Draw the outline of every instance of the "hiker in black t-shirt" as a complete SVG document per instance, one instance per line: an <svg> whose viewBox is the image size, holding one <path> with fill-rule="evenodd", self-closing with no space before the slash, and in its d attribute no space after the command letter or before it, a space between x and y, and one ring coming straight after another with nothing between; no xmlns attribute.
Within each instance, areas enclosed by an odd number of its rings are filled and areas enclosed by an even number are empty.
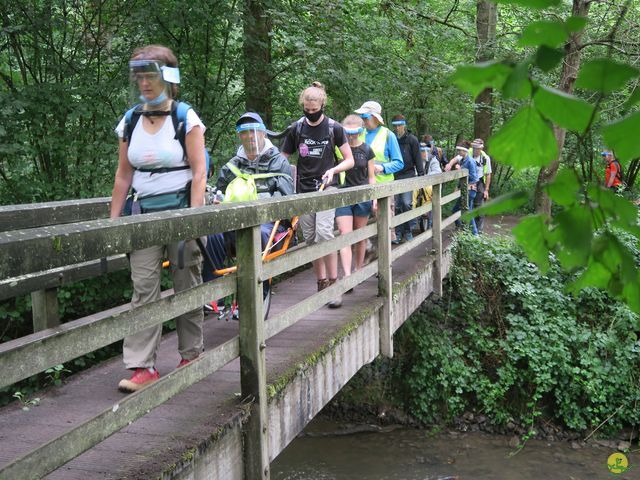
<svg viewBox="0 0 640 480"><path fill-rule="evenodd" d="M286 157L298 151L297 171L298 179L297 184L299 193L314 192L322 182L326 182L327 188L335 188L334 175L352 168L354 164L351 148L346 140L343 128L339 123L324 115L323 111L326 101L326 93L321 83L315 82L300 94L300 103L303 108L304 117L293 124L284 139L281 150ZM335 209L300 216L300 223L305 240L308 245L334 238L333 234ZM336 282L338 276L337 253L334 252L312 262L317 281L318 292ZM334 150L337 145L344 159L335 166ZM331 308L339 308L342 304L341 295L327 305Z"/></svg>
<svg viewBox="0 0 640 480"><path fill-rule="evenodd" d="M340 188L346 188L368 184L375 185L376 181L375 174L375 155L372 149L363 140L364 124L362 119L356 115L349 115L343 121L343 126L354 157L354 167L346 172L344 185ZM372 209L372 200L337 208L335 212L336 222L341 235L343 235L366 226L369 217ZM340 257L345 276L351 276L352 254L351 245L340 249ZM355 259L354 272L363 267L366 245L366 239L355 244Z"/></svg>

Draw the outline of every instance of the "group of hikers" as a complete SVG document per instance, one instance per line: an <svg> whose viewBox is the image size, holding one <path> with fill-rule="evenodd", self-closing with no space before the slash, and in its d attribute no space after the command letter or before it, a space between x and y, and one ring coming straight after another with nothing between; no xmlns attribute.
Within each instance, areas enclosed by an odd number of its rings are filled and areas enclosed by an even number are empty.
<svg viewBox="0 0 640 480"><path fill-rule="evenodd" d="M420 141L408 131L405 116L395 115L391 122L395 133L386 127L379 102L368 101L340 122L330 118L324 113L327 97L323 85L316 81L302 91L299 100L304 116L288 127L279 150L270 140L266 126L258 113L248 112L240 116L235 124L240 145L235 156L222 167L217 176L214 203L252 199L244 196L249 185L257 199L339 188L387 182L462 168L468 169L469 210L488 199L491 179L491 160L483 151L483 141L463 142L456 146L456 155L449 161L431 136L425 135ZM119 138L119 158L112 194L110 217L204 205L209 164L204 141L205 125L187 104L175 101L180 78L177 59L169 48L158 45L150 45L134 51L129 63L131 86L139 103L124 115L115 130ZM202 271L202 248L194 241L149 247L129 253L133 286L132 308L160 299L160 279L163 260L168 258L175 291L179 292L197 286L213 277L210 271ZM299 224L307 245L333 239L335 224L341 235L363 227L378 207L374 200L300 216ZM155 367L162 326L158 325L124 338L123 357L126 368L132 370L132 376L120 381L119 390L133 393L161 376ZM203 308L197 308L176 318L180 367L196 359L203 350ZM338 280L338 253L334 252L312 262L319 292ZM363 267L365 257L366 239L351 247L340 249L341 266L345 276ZM208 235L206 248L217 267L224 263L234 234ZM392 233L393 244L412 241L415 224L414 220L400 225ZM398 215L412 209L415 201L412 191L396 195L393 208ZM263 249L268 243L274 224L261 225ZM340 308L343 299L339 295L327 304L329 308ZM295 152L298 156L295 176L288 160ZM470 223L474 234L482 232L482 221Z"/></svg>

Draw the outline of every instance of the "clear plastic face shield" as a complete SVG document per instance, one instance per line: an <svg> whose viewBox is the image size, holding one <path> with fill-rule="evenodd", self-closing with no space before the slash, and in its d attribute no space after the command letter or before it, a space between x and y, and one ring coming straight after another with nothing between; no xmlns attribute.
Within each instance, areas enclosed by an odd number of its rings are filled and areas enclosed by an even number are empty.
<svg viewBox="0 0 640 480"><path fill-rule="evenodd" d="M364 132L364 128L362 126L350 125L344 125L344 129L349 145L353 147L359 145L361 141L359 136Z"/></svg>
<svg viewBox="0 0 640 480"><path fill-rule="evenodd" d="M133 60L129 62L130 92L131 103L134 104L141 102L153 106L158 106L166 100L172 97L171 92L171 85L180 83L179 69L175 67L169 67L156 60Z"/></svg>
<svg viewBox="0 0 640 480"><path fill-rule="evenodd" d="M427 145L427 143L422 142L419 147L420 151L421 157L426 160L428 155L429 148Z"/></svg>
<svg viewBox="0 0 640 480"><path fill-rule="evenodd" d="M238 137L248 159L253 160L261 153L264 147L265 143L266 128L264 124L255 122L256 123L246 123L236 126L236 130Z"/></svg>
<svg viewBox="0 0 640 480"><path fill-rule="evenodd" d="M406 121L404 120L397 120L391 122L397 136L401 136L405 133L406 127Z"/></svg>

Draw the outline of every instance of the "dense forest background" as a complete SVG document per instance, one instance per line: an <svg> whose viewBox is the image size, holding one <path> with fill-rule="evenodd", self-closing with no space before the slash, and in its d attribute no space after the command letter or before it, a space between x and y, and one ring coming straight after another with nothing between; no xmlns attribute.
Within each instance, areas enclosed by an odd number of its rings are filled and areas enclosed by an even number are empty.
<svg viewBox="0 0 640 480"><path fill-rule="evenodd" d="M300 116L298 93L314 79L325 83L330 99L327 113L339 120L369 98L381 102L386 119L399 112L405 115L414 134L430 133L449 151L459 137L489 136L508 120L523 103L522 97L498 95L485 88L476 98L457 89L449 80L458 65L497 58L515 64L535 52L538 42L527 42L523 32L532 21L559 21L577 13L589 18L577 49L582 60L605 56L630 64L637 64L640 52L637 36L640 11L638 2L604 1L552 1L492 3L484 0L422 1L359 0L353 1L198 1L187 3L159 0L150 8L148 2L59 0L16 2L0 0L0 203L9 204L109 195L117 160L117 143L113 128L129 105L127 63L134 48L151 42L170 46L179 57L182 79L180 98L192 104L207 125L206 142L216 166L225 162L235 149L234 119L248 108L262 113L271 127L279 131ZM584 135L568 132L561 161L576 165L586 181L603 174L597 154L604 144L591 130ZM574 94L589 102L598 102L596 125L618 117L638 78L604 98L580 88ZM510 166L499 165L493 183L511 189L514 183L535 186L538 170L515 174ZM556 87L563 78L563 61L537 72L539 81ZM546 40L549 51L562 47L563 37ZM553 5L545 10L528 9L517 3Z"/></svg>

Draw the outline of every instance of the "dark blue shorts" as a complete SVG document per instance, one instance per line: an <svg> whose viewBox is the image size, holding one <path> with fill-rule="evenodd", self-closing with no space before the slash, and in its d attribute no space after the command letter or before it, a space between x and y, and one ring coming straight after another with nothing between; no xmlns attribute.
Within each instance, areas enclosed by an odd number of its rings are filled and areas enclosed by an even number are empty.
<svg viewBox="0 0 640 480"><path fill-rule="evenodd" d="M369 217L372 210L372 201L366 201L359 203L353 205L341 207L336 208L335 213L335 217L344 216L365 217Z"/></svg>

